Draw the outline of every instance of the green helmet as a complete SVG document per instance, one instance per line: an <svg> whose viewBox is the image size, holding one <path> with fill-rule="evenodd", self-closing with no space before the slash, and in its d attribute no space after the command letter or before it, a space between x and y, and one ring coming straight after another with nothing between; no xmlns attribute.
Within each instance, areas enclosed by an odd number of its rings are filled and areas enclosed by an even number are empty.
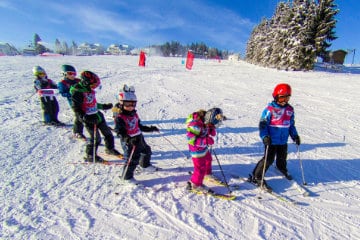
<svg viewBox="0 0 360 240"><path fill-rule="evenodd" d="M40 75L38 74L42 74L42 73L46 75L46 73L44 69L40 66L35 66L34 68L33 66L32 72L33 70L33 75L37 77Z"/></svg>
<svg viewBox="0 0 360 240"><path fill-rule="evenodd" d="M65 75L66 72L76 72L76 69L71 65L69 65L65 64L61 66L62 71Z"/></svg>

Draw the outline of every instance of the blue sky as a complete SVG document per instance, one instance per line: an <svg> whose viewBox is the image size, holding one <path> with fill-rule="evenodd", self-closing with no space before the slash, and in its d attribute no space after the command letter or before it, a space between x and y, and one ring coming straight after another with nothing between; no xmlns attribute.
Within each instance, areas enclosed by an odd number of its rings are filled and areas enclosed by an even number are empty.
<svg viewBox="0 0 360 240"><path fill-rule="evenodd" d="M34 33L38 33L43 42L53 45L56 39L67 42L69 46L73 40L78 44L86 41L92 43L100 43L107 47L113 43L128 44L139 47L143 47L153 44L162 44L168 41L176 40L183 44L203 41L209 46L236 52L245 53L246 43L254 26L260 22L262 17L271 18L279 0L182 0L178 1L168 0L130 0L126 1L112 0L91 0L85 1L63 0L54 1L50 0L0 0L0 21L3 25L0 35L0 42L8 42L19 48L23 48L33 40ZM360 63L360 29L359 24L360 0L337 0L336 3L341 12L336 16L338 21L336 30L337 40L333 41L331 49L356 49L355 63ZM352 54L348 55L346 61L352 63Z"/></svg>

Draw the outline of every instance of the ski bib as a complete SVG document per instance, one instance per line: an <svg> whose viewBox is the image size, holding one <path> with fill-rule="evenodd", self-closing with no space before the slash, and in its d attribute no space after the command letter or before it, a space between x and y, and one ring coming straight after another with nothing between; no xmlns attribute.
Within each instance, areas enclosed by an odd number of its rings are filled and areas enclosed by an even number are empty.
<svg viewBox="0 0 360 240"><path fill-rule="evenodd" d="M37 92L40 97L54 97L55 95L55 89L39 89Z"/></svg>

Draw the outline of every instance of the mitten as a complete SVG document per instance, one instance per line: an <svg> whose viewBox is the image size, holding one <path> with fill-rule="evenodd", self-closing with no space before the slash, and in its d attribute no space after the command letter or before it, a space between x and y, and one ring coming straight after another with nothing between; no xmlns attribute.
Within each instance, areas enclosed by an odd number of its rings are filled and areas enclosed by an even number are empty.
<svg viewBox="0 0 360 240"><path fill-rule="evenodd" d="M207 146L208 145L213 145L214 143L214 139L211 137L210 136L206 137Z"/></svg>
<svg viewBox="0 0 360 240"><path fill-rule="evenodd" d="M267 146L271 145L271 138L269 136L265 136L263 139L263 144Z"/></svg>
<svg viewBox="0 0 360 240"><path fill-rule="evenodd" d="M208 124L207 128L208 126L208 134L211 136L215 136L216 134L216 129L214 125L212 124Z"/></svg>
<svg viewBox="0 0 360 240"><path fill-rule="evenodd" d="M103 109L104 110L108 110L112 108L113 106L113 104L111 103L106 103L108 104L104 104L102 105Z"/></svg>
<svg viewBox="0 0 360 240"><path fill-rule="evenodd" d="M300 137L298 135L293 138L293 139L296 145L300 145L301 143Z"/></svg>
<svg viewBox="0 0 360 240"><path fill-rule="evenodd" d="M159 129L155 126L150 126L150 130L154 132L154 131L159 132Z"/></svg>

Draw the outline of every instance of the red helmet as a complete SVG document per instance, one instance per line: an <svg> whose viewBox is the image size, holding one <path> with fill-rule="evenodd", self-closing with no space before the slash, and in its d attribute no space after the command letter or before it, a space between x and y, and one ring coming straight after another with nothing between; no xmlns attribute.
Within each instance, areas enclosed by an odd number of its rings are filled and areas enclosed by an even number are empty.
<svg viewBox="0 0 360 240"><path fill-rule="evenodd" d="M81 80L82 78L82 83L87 86L89 86L93 89L94 89L100 85L100 78L94 73L90 71L83 71L80 76Z"/></svg>
<svg viewBox="0 0 360 240"><path fill-rule="evenodd" d="M290 96L292 92L291 87L289 84L283 83L281 83L277 85L274 89L272 96L275 98L279 95L288 95Z"/></svg>

